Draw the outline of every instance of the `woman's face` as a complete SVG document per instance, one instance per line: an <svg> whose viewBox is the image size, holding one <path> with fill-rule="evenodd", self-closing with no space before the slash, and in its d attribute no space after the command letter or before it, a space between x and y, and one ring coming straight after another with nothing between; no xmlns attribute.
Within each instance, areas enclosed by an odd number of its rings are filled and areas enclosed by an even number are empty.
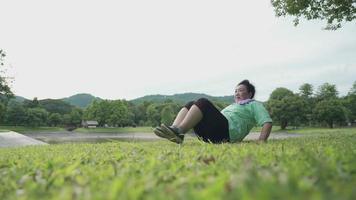
<svg viewBox="0 0 356 200"><path fill-rule="evenodd" d="M236 101L246 100L247 99L251 98L252 94L249 92L248 91L247 87L244 85L239 85L235 88L235 92L234 96Z"/></svg>

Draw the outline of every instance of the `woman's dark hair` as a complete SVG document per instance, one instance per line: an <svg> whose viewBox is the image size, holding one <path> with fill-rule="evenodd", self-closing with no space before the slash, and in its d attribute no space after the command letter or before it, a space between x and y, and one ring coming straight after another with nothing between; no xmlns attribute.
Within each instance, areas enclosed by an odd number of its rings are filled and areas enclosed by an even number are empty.
<svg viewBox="0 0 356 200"><path fill-rule="evenodd" d="M252 85L248 80L244 80L242 81L237 85L245 85L248 91L248 92L252 94L251 99L254 97L255 93L255 89L254 85Z"/></svg>

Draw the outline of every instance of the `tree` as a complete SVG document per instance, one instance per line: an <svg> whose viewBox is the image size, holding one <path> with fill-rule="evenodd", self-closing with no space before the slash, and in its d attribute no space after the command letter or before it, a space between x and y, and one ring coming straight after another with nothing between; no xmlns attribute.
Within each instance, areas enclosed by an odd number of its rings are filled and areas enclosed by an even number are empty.
<svg viewBox="0 0 356 200"><path fill-rule="evenodd" d="M70 115L70 124L76 127L80 125L81 124L83 112L82 111L80 108L74 108L69 115Z"/></svg>
<svg viewBox="0 0 356 200"><path fill-rule="evenodd" d="M281 100L287 96L292 96L294 95L293 92L286 88L277 88L271 93L270 98L270 99L279 100Z"/></svg>
<svg viewBox="0 0 356 200"><path fill-rule="evenodd" d="M337 99L338 97L338 92L336 88L336 85L334 85L327 83L325 83L319 87L317 92L316 97L317 101L320 101L330 99Z"/></svg>
<svg viewBox="0 0 356 200"><path fill-rule="evenodd" d="M347 114L349 122L353 123L356 122L356 82L355 80L352 87L348 93L348 94L344 99L344 104L347 109Z"/></svg>
<svg viewBox="0 0 356 200"><path fill-rule="evenodd" d="M173 121L175 116L174 113L173 108L169 105L167 105L162 109L161 114L161 123L163 123L167 125L173 124L172 123Z"/></svg>
<svg viewBox="0 0 356 200"><path fill-rule="evenodd" d="M108 100L99 101L95 100L87 107L84 113L84 119L89 120L94 120L98 121L99 126L102 126L108 123L109 116L111 115L111 110L110 101Z"/></svg>
<svg viewBox="0 0 356 200"><path fill-rule="evenodd" d="M348 95L356 95L356 81L354 81L353 85L349 92L348 91Z"/></svg>
<svg viewBox="0 0 356 200"><path fill-rule="evenodd" d="M311 98L311 97L313 93L313 87L312 85L308 83L305 83L299 87L299 95L302 97L307 98Z"/></svg>
<svg viewBox="0 0 356 200"><path fill-rule="evenodd" d="M339 122L341 124L345 122L346 120L345 113L345 109L342 105L339 99L327 99L321 101L317 103L315 108L313 111L314 118L320 122L326 122L330 128L333 128L335 122Z"/></svg>
<svg viewBox="0 0 356 200"><path fill-rule="evenodd" d="M111 107L111 114L107 117L109 118L108 121L109 124L115 126L124 126L131 125L133 122L133 114L129 109L128 104L126 101L120 100L116 100L111 102L110 101Z"/></svg>
<svg viewBox="0 0 356 200"><path fill-rule="evenodd" d="M293 92L285 88L276 88L271 94L266 106L270 113L274 121L279 123L283 131L286 128L288 124L292 123L294 125L298 125L302 118L304 113L305 104L301 97L297 96L298 95L293 94Z"/></svg>
<svg viewBox="0 0 356 200"><path fill-rule="evenodd" d="M58 113L51 113L49 116L48 120L48 124L51 126L57 126L62 123L62 116Z"/></svg>
<svg viewBox="0 0 356 200"><path fill-rule="evenodd" d="M3 123L6 115L5 116L6 112L6 108L4 104L0 102L0 123Z"/></svg>
<svg viewBox="0 0 356 200"><path fill-rule="evenodd" d="M23 103L24 107L27 108L34 108L39 107L39 102L37 98L38 97L33 97L35 98L31 101L29 100L25 100Z"/></svg>
<svg viewBox="0 0 356 200"><path fill-rule="evenodd" d="M5 119L5 123L9 125L19 126L20 125L25 125L26 121L26 111L22 104L19 103L15 101L10 101L8 107L7 105L7 109Z"/></svg>
<svg viewBox="0 0 356 200"><path fill-rule="evenodd" d="M326 25L325 29L330 30L335 30L341 27L341 22L348 22L353 21L356 17L356 4L354 0L271 0L272 5L274 8L277 17L289 15L295 17L294 22L295 26L299 24L299 20L302 16L308 20L320 19L321 20L326 20L327 25Z"/></svg>
<svg viewBox="0 0 356 200"><path fill-rule="evenodd" d="M62 124L67 127L71 126L71 120L72 122L70 114L64 114L62 117Z"/></svg>
<svg viewBox="0 0 356 200"><path fill-rule="evenodd" d="M311 127L312 111L315 105L315 100L313 97L313 87L312 85L308 83L304 83L299 87L299 91L298 95L301 97L305 104L303 117L301 118L301 122L309 125Z"/></svg>
<svg viewBox="0 0 356 200"><path fill-rule="evenodd" d="M152 126L156 126L160 125L160 121L161 121L160 117L160 113L158 109L157 110L157 105L153 104L151 104L151 105L147 107L147 112L146 110L147 116L147 123Z"/></svg>
<svg viewBox="0 0 356 200"><path fill-rule="evenodd" d="M28 108L26 112L26 125L34 127L42 126L47 124L47 121L49 113L44 109L42 108Z"/></svg>
<svg viewBox="0 0 356 200"><path fill-rule="evenodd" d="M14 96L8 84L8 77L6 77L2 74L4 73L3 69L0 69L0 102L4 103L6 105L9 99L13 98ZM5 50L0 49L0 67L3 67L4 65L4 59L6 55L4 51Z"/></svg>
<svg viewBox="0 0 356 200"><path fill-rule="evenodd" d="M70 114L71 112L75 107L64 101L57 99L45 99L39 101L40 106L48 111L48 112L53 113L58 113L62 115L65 114Z"/></svg>

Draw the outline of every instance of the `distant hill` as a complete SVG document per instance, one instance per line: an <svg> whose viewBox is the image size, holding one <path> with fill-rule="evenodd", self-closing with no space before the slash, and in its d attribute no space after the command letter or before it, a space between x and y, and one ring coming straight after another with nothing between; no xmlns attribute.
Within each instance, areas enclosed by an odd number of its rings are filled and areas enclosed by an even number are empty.
<svg viewBox="0 0 356 200"><path fill-rule="evenodd" d="M164 95L149 95L135 99L131 100L131 102L135 104L139 104L145 101L151 101L159 103L163 102L166 100L170 99L176 102L183 104L189 101L196 100L200 98L206 98L213 101L218 101L230 104L231 103L233 102L233 95L229 96L216 97L208 95L201 93L182 93L184 94Z"/></svg>
<svg viewBox="0 0 356 200"><path fill-rule="evenodd" d="M74 107L74 106L60 99L42 99L44 100L39 100L39 104L40 104L42 108L46 109L48 112L53 113L58 113L63 115L64 114L69 114Z"/></svg>
<svg viewBox="0 0 356 200"><path fill-rule="evenodd" d="M208 95L201 93L181 93L183 94L165 95L149 95L131 100L129 101L135 104L139 104L145 101L152 101L157 103L161 103L169 99L180 104L184 104L189 101L196 100L200 98L206 98L210 100L215 101L223 102L229 104L233 102L233 96L223 96L217 97ZM48 107L53 107L53 104L60 105L62 110L66 110L69 108L65 104L61 104L59 101L63 101L73 106L76 106L81 108L85 108L89 105L95 100L99 100L100 101L104 99L94 96L90 94L82 93L78 94L66 98L58 99L57 103L55 100L51 100L43 99L45 100L40 100L44 105L48 105ZM16 96L15 101L20 102L27 100L26 98L20 96Z"/></svg>
<svg viewBox="0 0 356 200"><path fill-rule="evenodd" d="M15 96L15 101L18 102L22 103L23 102L28 99L25 98L20 96Z"/></svg>
<svg viewBox="0 0 356 200"><path fill-rule="evenodd" d="M85 108L89 105L95 100L102 100L101 98L97 97L94 96L90 94L82 93L83 94L78 94L71 96L70 97L61 99L62 100L74 106L80 107L81 108Z"/></svg>

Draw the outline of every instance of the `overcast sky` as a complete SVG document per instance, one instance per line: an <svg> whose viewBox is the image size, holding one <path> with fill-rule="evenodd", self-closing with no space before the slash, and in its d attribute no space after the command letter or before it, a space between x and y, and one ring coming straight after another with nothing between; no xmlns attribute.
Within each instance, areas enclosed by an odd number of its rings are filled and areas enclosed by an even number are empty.
<svg viewBox="0 0 356 200"><path fill-rule="evenodd" d="M299 26L293 27L292 18L276 18L270 0L232 1L184 0L176 1L162 0L98 1L60 0L62 1L34 0L28 1L2 0L0 8L0 48L6 51L7 74L15 78L11 88L16 95L28 98L63 98L79 93L88 93L107 99L131 99L152 94L170 94L189 92L196 92L219 96L232 94L237 83L243 79L248 79L255 84L257 90L256 99L267 100L272 90L278 87L285 87L297 92L300 85L307 82L317 87L326 82L336 85L341 95L345 95L356 80L356 22L345 24L342 29L335 31L326 31L322 29L326 23L318 21L309 22L303 21Z"/></svg>

